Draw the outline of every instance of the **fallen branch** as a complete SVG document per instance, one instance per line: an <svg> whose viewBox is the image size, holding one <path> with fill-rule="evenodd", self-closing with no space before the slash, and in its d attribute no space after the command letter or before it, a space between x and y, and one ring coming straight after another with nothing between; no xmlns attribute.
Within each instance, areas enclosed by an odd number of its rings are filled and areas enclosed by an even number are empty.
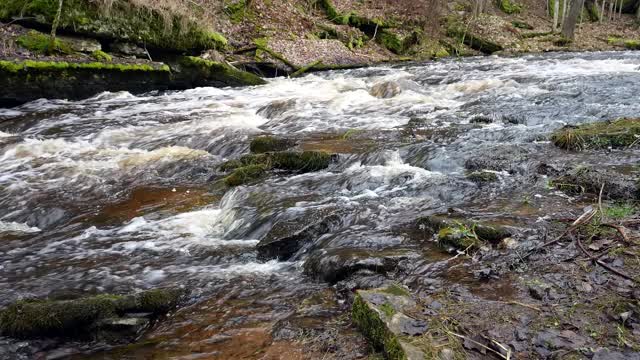
<svg viewBox="0 0 640 360"><path fill-rule="evenodd" d="M515 301L496 301L496 302L509 305L516 305L524 307L540 312L542 312L543 311L539 308L535 306L528 304Z"/></svg>
<svg viewBox="0 0 640 360"><path fill-rule="evenodd" d="M625 227L619 225L607 223L603 223L599 226L606 227L607 227L615 229L621 236L624 242L628 244L632 244L632 243L627 234L626 235Z"/></svg>

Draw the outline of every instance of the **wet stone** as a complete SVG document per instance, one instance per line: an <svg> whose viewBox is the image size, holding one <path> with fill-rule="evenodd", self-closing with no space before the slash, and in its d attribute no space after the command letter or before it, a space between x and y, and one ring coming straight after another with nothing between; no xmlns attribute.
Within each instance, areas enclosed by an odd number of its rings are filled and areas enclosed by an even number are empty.
<svg viewBox="0 0 640 360"><path fill-rule="evenodd" d="M286 112L294 108L296 104L296 99L289 99L287 100L282 100L274 101L258 109L257 114L264 117L268 119L273 119L282 116Z"/></svg>
<svg viewBox="0 0 640 360"><path fill-rule="evenodd" d="M383 99L391 98L396 96L402 92L402 90L399 84L395 82L390 81L388 82L384 82L376 84L370 89L369 94L372 96Z"/></svg>

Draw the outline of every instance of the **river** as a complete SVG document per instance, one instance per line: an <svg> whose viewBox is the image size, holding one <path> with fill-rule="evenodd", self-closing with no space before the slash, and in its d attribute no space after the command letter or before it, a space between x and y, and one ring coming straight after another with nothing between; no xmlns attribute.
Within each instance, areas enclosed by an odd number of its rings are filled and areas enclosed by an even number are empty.
<svg viewBox="0 0 640 360"><path fill-rule="evenodd" d="M304 262L315 254L349 254L365 250L373 258L386 251L401 251L414 260L400 272L387 275L401 281L410 279L439 257L402 227L418 217L454 208L504 218L516 213L533 222L567 200L546 188L544 180L532 176L532 163L569 161L620 166L637 163L636 153L612 158L561 153L549 144L546 135L565 125L640 115L640 52L527 55L519 58L479 57L315 73L297 79L271 78L267 85L247 88L199 88L185 91L147 94L104 93L83 101L38 100L13 109L0 109L0 306L25 297L44 297L62 293L123 293L158 287L177 286L190 290L189 301L177 314L146 336L155 342L129 351L141 357L160 353L181 358L264 358L283 351L293 358L304 358L304 350L286 342L296 337L282 332L284 322L297 337L312 327L318 333L345 313L343 301L330 284L304 273ZM298 175L279 173L256 183L229 189L220 186L218 165L247 152L250 139L265 133L295 139L301 149L325 150L339 154L328 170ZM258 259L255 247L276 223L301 221L323 209L339 212L341 223L285 261ZM28 358L46 352L60 357L79 352L94 352L118 358L103 347L80 344L29 343L0 338L0 356ZM465 169L480 157L504 154L508 169L497 172L499 182L481 186L465 178ZM366 344L346 325L335 331L353 342L337 346L349 357L366 356ZM368 94L371 86L386 81L396 82L403 91L393 98L381 99ZM326 292L333 305L300 315L300 302ZM522 211L522 199L543 198L539 207Z"/></svg>

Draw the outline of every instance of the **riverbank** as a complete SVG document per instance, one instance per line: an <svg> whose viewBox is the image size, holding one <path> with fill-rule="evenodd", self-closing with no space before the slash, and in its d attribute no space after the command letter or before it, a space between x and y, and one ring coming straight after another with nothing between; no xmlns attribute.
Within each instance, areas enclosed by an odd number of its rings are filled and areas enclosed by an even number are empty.
<svg viewBox="0 0 640 360"><path fill-rule="evenodd" d="M175 90L204 86L256 85L262 82L243 71L263 77L300 74L310 71L358 67L387 62L418 61L456 56L488 54L508 55L560 51L596 51L636 49L640 40L640 31L633 15L624 13L620 19L602 22L591 16L584 16L573 43L550 31L553 23L544 4L526 0L517 3L517 10L506 10L491 1L485 14L473 18L471 5L462 2L432 7L428 4L412 5L390 1L377 4L325 0L314 3L278 1L237 1L220 8L209 4L200 5L206 12L168 11L142 3L133 5L121 0L106 8L99 4L86 4L81 1L66 1L59 31L62 35L54 52L47 52L47 33L56 9L28 0L0 3L0 20L6 23L0 27L0 59L5 65L0 69L7 80L3 84L2 105L9 106L40 98L80 99L100 92L125 90L136 93L157 90ZM184 56L203 59L195 66L184 66ZM68 67L63 63L76 64L91 63L90 70L84 65ZM39 62L31 66L23 67L25 61ZM63 66L48 66L56 62Z"/></svg>

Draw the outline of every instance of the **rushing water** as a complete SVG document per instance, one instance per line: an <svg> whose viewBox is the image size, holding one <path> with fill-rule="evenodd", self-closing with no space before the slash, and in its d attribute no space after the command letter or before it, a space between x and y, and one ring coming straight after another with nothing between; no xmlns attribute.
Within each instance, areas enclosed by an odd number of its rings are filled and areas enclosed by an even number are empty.
<svg viewBox="0 0 640 360"><path fill-rule="evenodd" d="M566 162L545 140L545 134L564 125L640 115L640 53L621 53L559 54L510 58L488 57L319 73L296 79L275 78L264 86L230 89L205 88L157 94L105 93L83 101L40 100L12 109L0 109L0 306L24 297L42 297L65 291L82 293L129 292L153 287L182 286L192 290L192 303L203 303L229 293L249 292L249 297L271 297L285 308L264 315L272 321L287 312L285 304L298 301L296 291L315 292L321 284L303 276L301 267L311 249L305 249L286 262L257 260L255 246L276 222L304 218L305 214L324 209L338 209L344 220L339 228L319 239L316 247L326 249L361 249L416 248L416 244L396 228L420 216L453 208L488 209L498 213L526 195L550 199L544 206L552 207L554 201L566 201L531 177L531 160ZM342 154L327 171L298 175L277 174L262 182L225 191L215 183L222 176L217 165L248 151L249 140L263 132L295 138L303 148L332 150ZM470 159L502 153L515 160L512 171L501 171L499 184L487 187L466 180L464 165ZM369 95L370 86L385 81L396 81L403 90L398 96L384 100ZM592 159L587 156L573 160L614 165L632 164L638 160L631 154L610 159ZM495 120L489 124L469 124L480 115ZM185 323L197 322L203 311L181 320ZM283 105L270 112L263 108L276 104ZM543 216L544 211L533 211L531 217Z"/></svg>

